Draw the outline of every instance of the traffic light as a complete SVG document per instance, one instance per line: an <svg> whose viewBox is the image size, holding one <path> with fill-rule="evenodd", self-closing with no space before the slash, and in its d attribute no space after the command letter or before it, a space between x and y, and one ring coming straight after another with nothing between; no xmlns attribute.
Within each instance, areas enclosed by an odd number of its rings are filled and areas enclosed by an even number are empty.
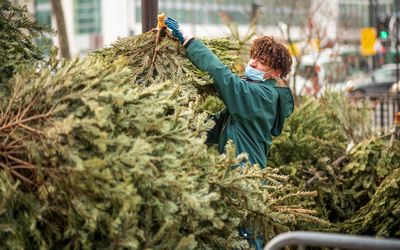
<svg viewBox="0 0 400 250"><path fill-rule="evenodd" d="M389 26L390 18L388 17L383 17L385 18L380 18L378 24L378 37L382 40L384 41L388 39L389 33Z"/></svg>

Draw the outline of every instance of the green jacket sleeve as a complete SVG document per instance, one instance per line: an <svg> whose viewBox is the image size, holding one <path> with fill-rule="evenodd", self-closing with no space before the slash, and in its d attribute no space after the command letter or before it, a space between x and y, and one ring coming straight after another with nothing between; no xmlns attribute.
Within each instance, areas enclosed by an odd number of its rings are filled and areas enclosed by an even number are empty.
<svg viewBox="0 0 400 250"><path fill-rule="evenodd" d="M272 126L271 134L275 136L279 136L282 132L284 126L284 122L286 118L292 114L294 110L294 102L292 94L290 89L286 87L274 87L275 89L279 94L278 100L277 103L277 111L276 116L273 127Z"/></svg>
<svg viewBox="0 0 400 250"><path fill-rule="evenodd" d="M262 94L256 83L250 82L240 79L240 77L230 71L229 67L223 64L200 40L196 40L186 49L186 54L191 61L201 70L208 73L215 81L213 86L226 106L230 113L236 121L246 120L259 115L262 111L263 99L270 97L266 96L264 91Z"/></svg>
<svg viewBox="0 0 400 250"><path fill-rule="evenodd" d="M220 112L210 115L210 116L208 119L214 120L216 124L215 125L212 130L209 131L207 135L207 138L206 143L213 144L217 144L222 130L224 125L225 125L227 120L229 116L229 113L227 109L225 108L220 111Z"/></svg>

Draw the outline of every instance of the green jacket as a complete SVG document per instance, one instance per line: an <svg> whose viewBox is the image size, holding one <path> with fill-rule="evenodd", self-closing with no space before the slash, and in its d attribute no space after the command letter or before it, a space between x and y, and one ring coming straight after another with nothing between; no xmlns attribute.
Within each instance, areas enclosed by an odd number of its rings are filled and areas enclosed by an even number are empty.
<svg viewBox="0 0 400 250"><path fill-rule="evenodd" d="M247 152L249 156L248 160L253 164L258 163L261 169L265 168L267 164L266 160L269 149L272 143L272 135L277 136L281 134L285 118L292 114L294 107L294 103L290 88L276 87L276 80L268 80L260 83L256 83L242 79L238 75L231 73L228 66L222 64L218 58L199 40L195 40L186 50L187 57L201 70L208 73L213 78L215 82L213 86L226 106L222 111L211 116L216 122L215 127L209 132L207 143L218 143L218 149L220 153L224 153L224 148L228 140L233 140L238 154Z"/></svg>

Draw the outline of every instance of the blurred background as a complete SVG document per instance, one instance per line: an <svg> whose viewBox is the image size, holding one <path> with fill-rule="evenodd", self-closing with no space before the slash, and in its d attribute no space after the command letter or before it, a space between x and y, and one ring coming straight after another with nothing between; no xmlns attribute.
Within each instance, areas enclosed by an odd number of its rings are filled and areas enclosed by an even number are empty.
<svg viewBox="0 0 400 250"><path fill-rule="evenodd" d="M284 41L290 40L297 43L296 47L300 46L313 38L317 38L321 40L313 43L324 47L340 44L342 48L339 54L354 57L351 71L359 71L372 69L375 60L377 65L395 61L394 51L390 50L381 58L377 59L360 57L361 29L365 27L378 27L379 20L397 15L397 5L394 0L266 0L161 0L155 1L145 0L58 0L62 5L71 55L80 54L84 56L87 51L109 45L116 40L118 36L125 37L142 33L142 2L157 2L158 11L175 18L183 27L196 36L203 37L229 36L230 32L220 14L225 13L232 22L238 23L240 33L244 33L259 8L261 13L257 21L257 35L271 35ZM50 0L18 0L19 4L26 5L40 23L57 29L56 18ZM59 44L57 37L53 40L55 45Z"/></svg>
<svg viewBox="0 0 400 250"><path fill-rule="evenodd" d="M280 81L280 85L290 86L296 96L307 95L317 97L328 87L342 91L347 94L362 94L362 98L366 97L376 102L383 94L396 93L392 97L386 96L390 102L390 111L385 112L391 115L384 119L380 111L377 123L386 120L393 120L392 114L399 110L399 83L400 78L399 65L399 26L400 0L16 0L21 5L27 5L29 10L39 22L58 30L58 36L50 38L52 45L60 47L60 56L72 59L78 55L83 59L88 51L108 46L120 37L135 36L156 27L157 21L157 14L163 12L177 20L182 28L196 36L212 38L226 36L230 36L241 43L243 48L239 53L243 58L242 63L237 65L238 73L242 73L248 59L246 53L252 39L264 35L273 36L288 47L293 57L293 65L291 75L286 79ZM40 40L36 40L38 46L44 43Z"/></svg>

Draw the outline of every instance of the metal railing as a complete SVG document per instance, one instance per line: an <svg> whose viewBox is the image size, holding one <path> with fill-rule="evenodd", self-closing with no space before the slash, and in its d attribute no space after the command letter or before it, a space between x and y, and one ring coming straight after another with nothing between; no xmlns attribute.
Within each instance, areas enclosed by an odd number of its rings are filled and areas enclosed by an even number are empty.
<svg viewBox="0 0 400 250"><path fill-rule="evenodd" d="M354 101L362 103L369 101L372 110L372 114L373 130L384 130L386 133L390 131L394 123L394 118L396 112L400 111L400 94L393 94L385 93L383 94L354 94L349 97L350 101Z"/></svg>
<svg viewBox="0 0 400 250"><path fill-rule="evenodd" d="M305 246L322 247L327 247L332 248L335 250L345 249L372 250L400 250L400 240L392 239L385 239L368 236L354 235L321 232L299 231L293 231L280 234L271 239L268 244L264 246L263 250L280 250L286 246L297 246L297 250L304 250Z"/></svg>

